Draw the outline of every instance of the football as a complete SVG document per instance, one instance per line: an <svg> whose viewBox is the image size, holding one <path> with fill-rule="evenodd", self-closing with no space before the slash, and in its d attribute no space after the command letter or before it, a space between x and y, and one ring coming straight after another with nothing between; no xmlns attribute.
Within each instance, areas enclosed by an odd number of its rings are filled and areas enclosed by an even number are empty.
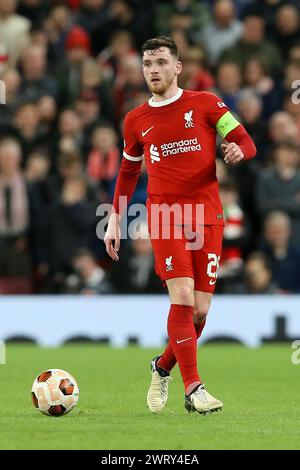
<svg viewBox="0 0 300 470"><path fill-rule="evenodd" d="M58 417L67 414L74 408L78 401L79 397L79 389L76 381L70 373L60 369L50 369L41 373L34 381L31 392L31 396L33 404L38 410L47 415Z"/></svg>

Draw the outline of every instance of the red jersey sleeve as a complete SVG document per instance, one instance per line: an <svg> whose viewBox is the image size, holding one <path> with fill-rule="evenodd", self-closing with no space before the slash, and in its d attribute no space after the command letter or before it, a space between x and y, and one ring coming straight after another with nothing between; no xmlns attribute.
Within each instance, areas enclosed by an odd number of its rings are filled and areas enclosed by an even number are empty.
<svg viewBox="0 0 300 470"><path fill-rule="evenodd" d="M134 130L134 122L131 113L128 113L125 118L123 131L124 139L124 144L123 157L116 184L113 203L115 212L121 215L127 206L122 206L120 197L126 197L127 203L129 203L135 189L139 177L143 155L143 149L136 136Z"/></svg>
<svg viewBox="0 0 300 470"><path fill-rule="evenodd" d="M204 96L207 114L207 118L210 125L215 128L219 120L225 113L229 112L229 108L226 105L222 100L221 98L214 94L209 92L203 92Z"/></svg>
<svg viewBox="0 0 300 470"><path fill-rule="evenodd" d="M143 160L143 148L138 139L136 133L134 129L134 119L131 113L129 113L125 116L123 133L124 139L124 147L123 156L128 160L135 162Z"/></svg>

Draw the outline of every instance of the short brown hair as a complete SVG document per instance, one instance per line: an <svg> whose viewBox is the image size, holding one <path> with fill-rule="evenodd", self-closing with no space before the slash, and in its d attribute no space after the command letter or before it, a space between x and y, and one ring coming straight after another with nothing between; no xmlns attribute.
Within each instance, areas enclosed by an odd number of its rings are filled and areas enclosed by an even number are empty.
<svg viewBox="0 0 300 470"><path fill-rule="evenodd" d="M175 42L171 37L163 36L158 36L160 37L153 38L146 41L143 45L141 49L143 55L145 51L152 50L156 50L162 47L165 47L169 49L171 54L177 58L179 57L178 50L177 46Z"/></svg>

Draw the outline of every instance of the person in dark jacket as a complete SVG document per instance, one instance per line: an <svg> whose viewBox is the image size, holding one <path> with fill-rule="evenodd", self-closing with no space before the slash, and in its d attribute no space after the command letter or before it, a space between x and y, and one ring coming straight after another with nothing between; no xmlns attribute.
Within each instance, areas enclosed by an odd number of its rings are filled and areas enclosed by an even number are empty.
<svg viewBox="0 0 300 470"><path fill-rule="evenodd" d="M287 292L296 293L300 293L300 251L296 246L291 243L291 222L289 217L286 213L279 211L273 211L266 217L264 228L264 241L262 245L263 251L270 257L272 264L274 279L282 290Z"/></svg>

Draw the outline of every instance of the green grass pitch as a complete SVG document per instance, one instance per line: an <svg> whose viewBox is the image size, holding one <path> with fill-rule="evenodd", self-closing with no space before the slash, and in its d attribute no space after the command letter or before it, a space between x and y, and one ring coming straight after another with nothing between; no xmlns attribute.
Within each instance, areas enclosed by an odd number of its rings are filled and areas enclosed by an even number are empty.
<svg viewBox="0 0 300 470"><path fill-rule="evenodd" d="M130 347L126 349L113 349L105 346L89 345L66 346L58 349L45 349L32 346L16 345L7 347L7 365L0 365L0 449L160 449L300 449L300 413L299 400L300 366L291 364L291 345L269 345L258 349L248 349L241 346L211 345L200 347L198 353L200 370L209 392L224 401L224 410L207 416L186 413L183 404L183 389L177 366L173 373L174 379L170 384L168 405L161 415L152 415L145 406L145 399L150 379L149 362L159 351ZM32 382L39 373L47 368L61 368L69 371L76 377L80 390L79 404L69 415L59 418L44 416L33 407L30 396Z"/></svg>

